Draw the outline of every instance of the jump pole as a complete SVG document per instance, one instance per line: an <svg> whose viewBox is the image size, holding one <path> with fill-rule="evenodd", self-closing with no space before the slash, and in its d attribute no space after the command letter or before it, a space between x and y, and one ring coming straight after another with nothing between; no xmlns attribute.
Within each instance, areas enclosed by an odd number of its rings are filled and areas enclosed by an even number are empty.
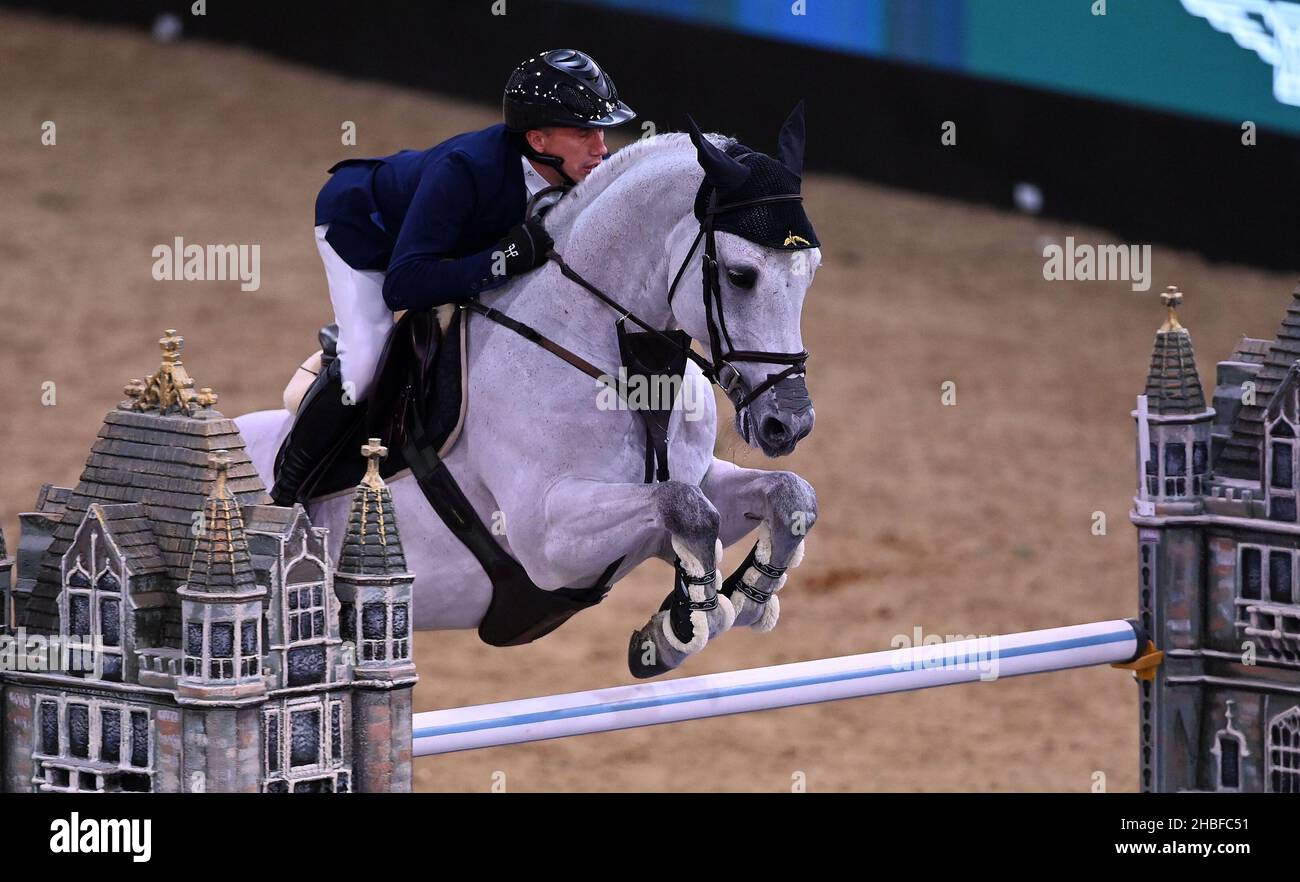
<svg viewBox="0 0 1300 882"><path fill-rule="evenodd" d="M423 756L727 715L1098 665L1131 663L1146 655L1157 656L1140 626L1129 620L1109 621L809 661L580 692L418 713L413 717L413 756Z"/></svg>

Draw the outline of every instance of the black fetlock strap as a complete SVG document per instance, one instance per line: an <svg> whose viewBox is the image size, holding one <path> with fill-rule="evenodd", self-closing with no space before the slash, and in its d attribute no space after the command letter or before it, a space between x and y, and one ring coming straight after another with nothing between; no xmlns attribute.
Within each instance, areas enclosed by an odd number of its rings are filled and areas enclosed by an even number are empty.
<svg viewBox="0 0 1300 882"><path fill-rule="evenodd" d="M669 610L669 620L675 635L683 643L687 643L694 638L694 629L690 619L690 613L697 611L709 612L717 608L717 592L712 587L716 580L716 570L701 577L695 577L685 571L679 558L675 558L675 580L673 592L666 598L661 610L665 609ZM706 599L702 601L694 601L690 595L689 588L694 585L709 586L706 590Z"/></svg>
<svg viewBox="0 0 1300 882"><path fill-rule="evenodd" d="M674 589L677 596L675 603L682 605L692 611L708 611L717 608L717 597L716 590L710 590L706 592L706 601L692 601L689 591L689 587L694 585L711 586L716 582L716 570L702 577L695 577L686 572L681 566L680 559L675 563L677 582Z"/></svg>
<svg viewBox="0 0 1300 882"><path fill-rule="evenodd" d="M760 562L756 558L758 545L756 542L745 560L726 581L721 592L728 597L737 590L758 604L766 603L770 599L772 591L764 591L746 583L743 578L746 571L752 567L765 576L778 580L786 571L787 567L778 567Z"/></svg>

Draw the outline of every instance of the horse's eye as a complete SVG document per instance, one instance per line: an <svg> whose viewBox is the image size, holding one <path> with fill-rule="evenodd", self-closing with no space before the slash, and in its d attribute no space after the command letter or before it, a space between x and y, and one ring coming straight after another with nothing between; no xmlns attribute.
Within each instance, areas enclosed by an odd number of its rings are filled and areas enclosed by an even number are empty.
<svg viewBox="0 0 1300 882"><path fill-rule="evenodd" d="M735 287L743 289L750 289L755 285L758 273L756 269L752 267L739 267L728 269L727 274L729 282Z"/></svg>

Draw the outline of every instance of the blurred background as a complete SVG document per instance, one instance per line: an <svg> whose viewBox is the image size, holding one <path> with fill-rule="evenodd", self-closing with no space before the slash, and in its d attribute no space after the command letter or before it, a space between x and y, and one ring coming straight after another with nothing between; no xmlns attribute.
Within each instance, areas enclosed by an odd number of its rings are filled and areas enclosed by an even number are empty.
<svg viewBox="0 0 1300 882"><path fill-rule="evenodd" d="M536 51L570 45L594 55L640 115L612 143L684 127L686 115L767 152L794 101L807 98L806 206L823 242L824 261L803 314L817 429L787 462L764 461L724 428L718 454L750 465L798 470L818 489L822 517L783 596L783 620L771 635L729 634L685 665L684 675L886 648L897 633L991 634L1133 615L1136 603L1134 533L1126 518L1135 484L1133 398L1143 390L1164 285L1179 285L1205 389L1242 334L1272 338L1296 284L1295 194L1300 180L1300 93L1291 25L1300 3L1232 0L926 0L669 2L651 0L255 3L113 2L0 0L0 419L0 525L14 548L18 512L30 509L43 482L74 486L104 414L122 397L122 384L156 369L160 332L175 327L186 337L185 362L197 385L214 387L226 416L278 406L282 388L333 316L312 232L312 203L334 161L425 146L499 120L501 90L512 67ZM485 791L503 770L510 790L787 790L800 773L811 790L1091 790L1099 770L1111 790L1136 790L1137 710L1130 676L1104 668L417 760L419 789ZM471 633L417 633L418 709L626 683L625 642L670 587L670 568L650 563L620 584L607 601L533 646L493 650ZM260 244L262 284L154 281L152 248L180 236L188 242ZM1043 248L1070 237L1081 243L1152 246L1151 284L1045 280ZM956 384L956 406L941 401L943 383ZM56 144L41 142L44 123L57 124ZM340 141L346 122L356 124L356 145ZM749 549L745 542L728 552L728 569Z"/></svg>

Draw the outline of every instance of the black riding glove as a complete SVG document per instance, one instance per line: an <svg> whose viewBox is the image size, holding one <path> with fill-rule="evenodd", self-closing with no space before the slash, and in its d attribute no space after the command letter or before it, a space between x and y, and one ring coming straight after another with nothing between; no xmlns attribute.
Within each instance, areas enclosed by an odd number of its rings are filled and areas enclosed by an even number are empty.
<svg viewBox="0 0 1300 882"><path fill-rule="evenodd" d="M546 231L540 219L535 217L525 220L514 227L494 247L492 270L494 274L511 278L534 269L544 263L554 243L551 237Z"/></svg>

